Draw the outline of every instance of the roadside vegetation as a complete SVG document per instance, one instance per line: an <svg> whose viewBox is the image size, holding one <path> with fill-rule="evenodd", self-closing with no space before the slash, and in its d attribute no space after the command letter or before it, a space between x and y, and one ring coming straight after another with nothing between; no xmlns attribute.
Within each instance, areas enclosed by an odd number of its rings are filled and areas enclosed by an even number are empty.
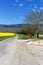
<svg viewBox="0 0 43 65"><path fill-rule="evenodd" d="M20 40L21 39L28 39L28 36L25 34L18 34Z"/></svg>
<svg viewBox="0 0 43 65"><path fill-rule="evenodd" d="M2 36L4 37L0 37L0 41L6 40L6 39L14 37L15 36Z"/></svg>
<svg viewBox="0 0 43 65"><path fill-rule="evenodd" d="M24 39L30 39L30 36L25 34L18 34L19 38L19 39L23 40ZM37 39L37 36L38 35L34 35L34 37L33 35L31 39ZM39 38L38 39L43 39L43 35L39 34Z"/></svg>
<svg viewBox="0 0 43 65"><path fill-rule="evenodd" d="M0 32L0 41L10 38L14 37L16 34L14 33L9 32L11 33L8 32Z"/></svg>

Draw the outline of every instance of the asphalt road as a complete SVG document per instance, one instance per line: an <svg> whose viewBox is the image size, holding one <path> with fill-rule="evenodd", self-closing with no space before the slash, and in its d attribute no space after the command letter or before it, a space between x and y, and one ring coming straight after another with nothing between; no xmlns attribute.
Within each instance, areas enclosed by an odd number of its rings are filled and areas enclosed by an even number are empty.
<svg viewBox="0 0 43 65"><path fill-rule="evenodd" d="M25 43L25 41L20 41L16 39L19 37L14 37L16 38L13 38L0 42L0 65L43 65L43 46L37 46Z"/></svg>

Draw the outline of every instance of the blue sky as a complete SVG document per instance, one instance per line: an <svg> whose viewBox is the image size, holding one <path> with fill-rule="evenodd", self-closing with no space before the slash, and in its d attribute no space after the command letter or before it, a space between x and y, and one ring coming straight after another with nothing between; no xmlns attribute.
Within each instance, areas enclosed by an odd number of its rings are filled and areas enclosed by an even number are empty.
<svg viewBox="0 0 43 65"><path fill-rule="evenodd" d="M40 9L38 8L43 9L43 0L0 0L0 24L22 24L25 16L27 14L32 10L38 9Z"/></svg>

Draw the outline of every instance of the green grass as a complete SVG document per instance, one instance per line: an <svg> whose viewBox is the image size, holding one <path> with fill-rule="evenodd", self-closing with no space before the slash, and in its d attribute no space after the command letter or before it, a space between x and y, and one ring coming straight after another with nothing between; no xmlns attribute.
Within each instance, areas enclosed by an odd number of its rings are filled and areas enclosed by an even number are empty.
<svg viewBox="0 0 43 65"><path fill-rule="evenodd" d="M0 41L6 40L6 39L14 37L15 36L2 36L4 37L0 37Z"/></svg>
<svg viewBox="0 0 43 65"><path fill-rule="evenodd" d="M35 36L32 36L32 39L36 39L37 38L36 34Z"/></svg>
<svg viewBox="0 0 43 65"><path fill-rule="evenodd" d="M43 35L42 35L38 37L40 38L38 39L43 39Z"/></svg>
<svg viewBox="0 0 43 65"><path fill-rule="evenodd" d="M21 39L27 39L27 35L23 34L18 34L20 40Z"/></svg>
<svg viewBox="0 0 43 65"><path fill-rule="evenodd" d="M39 39L43 39L43 34L40 34L39 37ZM36 34L35 36L32 37L33 39L37 38Z"/></svg>
<svg viewBox="0 0 43 65"><path fill-rule="evenodd" d="M18 34L20 40L21 39L29 39L29 35L22 34ZM35 36L32 36L32 39L37 39L37 38L36 34ZM39 39L43 39L43 36L40 36L39 34Z"/></svg>

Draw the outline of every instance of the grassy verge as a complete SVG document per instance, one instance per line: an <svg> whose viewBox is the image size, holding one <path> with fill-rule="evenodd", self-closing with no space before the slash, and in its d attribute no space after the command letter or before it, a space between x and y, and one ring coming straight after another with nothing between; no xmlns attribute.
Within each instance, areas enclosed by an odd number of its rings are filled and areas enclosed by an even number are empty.
<svg viewBox="0 0 43 65"><path fill-rule="evenodd" d="M21 39L29 39L29 35L22 34L18 34L20 40ZM36 34L35 36L32 36L32 39L36 39L37 38ZM43 39L43 36L41 35L39 35L39 39Z"/></svg>
<svg viewBox="0 0 43 65"><path fill-rule="evenodd" d="M43 39L43 34L41 34L40 36L39 34L39 39Z"/></svg>
<svg viewBox="0 0 43 65"><path fill-rule="evenodd" d="M20 40L21 39L27 39L27 35L23 34L18 34Z"/></svg>
<svg viewBox="0 0 43 65"><path fill-rule="evenodd" d="M40 34L39 37L39 39L43 39L43 34ZM33 39L37 38L36 34L35 36L32 37Z"/></svg>
<svg viewBox="0 0 43 65"><path fill-rule="evenodd" d="M15 36L2 36L1 38L0 36L0 41L6 40L6 39L14 37Z"/></svg>

